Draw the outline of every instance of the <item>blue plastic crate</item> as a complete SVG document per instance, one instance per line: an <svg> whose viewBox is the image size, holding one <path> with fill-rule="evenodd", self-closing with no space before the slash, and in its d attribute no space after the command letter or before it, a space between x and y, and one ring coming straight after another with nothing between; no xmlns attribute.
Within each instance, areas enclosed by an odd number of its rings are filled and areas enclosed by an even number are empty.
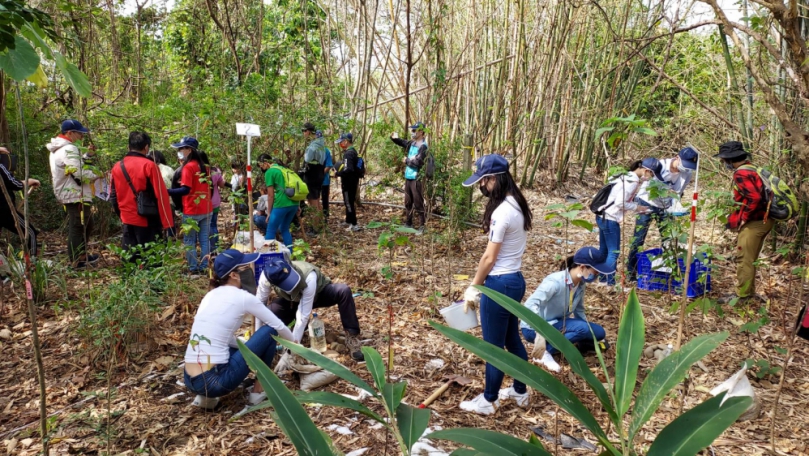
<svg viewBox="0 0 809 456"><path fill-rule="evenodd" d="M265 267L269 262L270 260L275 258L284 260L289 262L289 258L285 252L272 252L268 253L261 253L259 257L255 264L255 272L256 284L258 284L261 275Z"/></svg>
<svg viewBox="0 0 809 456"><path fill-rule="evenodd" d="M675 293L682 293L682 283L671 277L671 274L663 271L652 270L652 262L664 252L660 247L637 254L637 289L652 291L667 291ZM711 291L710 260L705 253L695 255L692 260L687 293L688 298L695 298ZM683 276L685 272L685 260L679 257L678 265ZM699 280L704 275L705 281Z"/></svg>

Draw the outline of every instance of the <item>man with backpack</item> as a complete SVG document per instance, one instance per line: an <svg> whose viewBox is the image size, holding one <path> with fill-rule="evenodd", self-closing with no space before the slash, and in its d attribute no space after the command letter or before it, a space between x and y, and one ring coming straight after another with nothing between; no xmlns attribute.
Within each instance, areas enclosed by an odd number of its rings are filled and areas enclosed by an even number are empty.
<svg viewBox="0 0 809 456"><path fill-rule="evenodd" d="M267 226L265 233L265 239L270 240L276 239L276 235L280 232L285 245L291 249L293 244L293 240L289 228L293 218L298 213L299 201L295 201L288 195L287 188L292 188L287 181L294 173L283 168L268 154L261 154L258 159L260 169L264 172L265 182L267 189L267 204L268 214L266 218ZM322 179L318 184L322 183Z"/></svg>
<svg viewBox="0 0 809 456"><path fill-rule="evenodd" d="M320 202L322 186L325 175L325 171L326 151L325 140L322 136L318 137L315 125L310 122L303 124L302 131L305 140L311 140L304 153L305 170L304 181L309 189L309 193L307 197L307 203L310 208L316 209L315 213L322 213L322 207ZM315 230L307 234L316 234ZM313 230L319 228L319 222L317 228L313 226Z"/></svg>
<svg viewBox="0 0 809 456"><path fill-rule="evenodd" d="M721 145L715 157L721 159L727 169L733 171L733 199L739 205L728 217L727 228L738 232L736 253L737 275L736 293L727 295L720 299L720 303L727 303L736 299L747 300L756 297L755 288L756 262L764 244L765 239L773 227L774 221L768 219L768 193L764 182L759 173L751 164L748 153L739 141L729 141Z"/></svg>
<svg viewBox="0 0 809 456"><path fill-rule="evenodd" d="M344 225L347 226L346 231L359 231L362 229L357 224L356 205L355 203L360 179L359 156L353 145L353 135L350 133L343 133L335 143L343 150L343 157L342 164L335 175L341 178L341 185L346 213Z"/></svg>
<svg viewBox="0 0 809 456"><path fill-rule="evenodd" d="M411 126L411 140L406 140L396 137L394 132L390 138L395 144L403 148L406 155L403 159L405 166L405 186L404 190L405 194L406 221L405 226L412 228L414 211L419 214L420 224L419 232L424 232L426 217L424 208L423 185L421 179L421 171L428 154L428 147L425 140L425 126L421 121Z"/></svg>

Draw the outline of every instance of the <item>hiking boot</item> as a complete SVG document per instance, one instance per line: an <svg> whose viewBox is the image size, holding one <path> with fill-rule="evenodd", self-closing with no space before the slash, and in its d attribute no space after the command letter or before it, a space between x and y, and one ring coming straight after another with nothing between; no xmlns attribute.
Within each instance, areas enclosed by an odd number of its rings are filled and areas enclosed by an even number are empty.
<svg viewBox="0 0 809 456"><path fill-rule="evenodd" d="M359 334L354 335L346 331L345 334L345 344L352 358L353 359L358 362L365 362L364 355L361 350L362 346L359 338Z"/></svg>
<svg viewBox="0 0 809 456"><path fill-rule="evenodd" d="M526 388L526 392L521 394L516 391L512 385L511 387L502 389L499 392L499 401L504 401L510 399L514 399L519 407L524 408L528 406L530 395Z"/></svg>
<svg viewBox="0 0 809 456"><path fill-rule="evenodd" d="M192 403L192 405L208 410L212 410L215 409L219 402L220 398L209 398L198 394Z"/></svg>
<svg viewBox="0 0 809 456"><path fill-rule="evenodd" d="M486 401L483 392L476 397L469 401L462 401L459 406L459 408L465 411L473 412L482 415L490 415L496 412L500 405L499 398L493 402Z"/></svg>

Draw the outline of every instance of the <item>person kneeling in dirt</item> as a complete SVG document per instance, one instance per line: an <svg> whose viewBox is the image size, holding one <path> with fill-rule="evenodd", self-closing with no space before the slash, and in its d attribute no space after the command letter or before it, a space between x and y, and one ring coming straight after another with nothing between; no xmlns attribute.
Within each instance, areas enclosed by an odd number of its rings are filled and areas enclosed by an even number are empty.
<svg viewBox="0 0 809 456"><path fill-rule="evenodd" d="M276 351L276 342L272 336L278 335L287 340L293 340L292 332L252 294L243 289L251 282L256 283L250 264L258 260L259 254L244 254L236 250L229 249L216 256L214 263L214 276L211 281L211 289L202 300L193 322L190 339L185 356L184 382L188 389L197 395L193 404L210 410L217 406L220 397L234 391L250 372L243 355L238 349L235 334L243 324L245 314L251 314L264 323L246 342L246 346L268 366L272 364ZM260 383L256 382L248 400L252 406L267 398Z"/></svg>
<svg viewBox="0 0 809 456"><path fill-rule="evenodd" d="M596 247L583 247L565 261L563 270L548 275L525 303L525 307L544 319L555 328L562 332L571 343L578 344L580 350L585 351L594 348L593 337L601 342L607 334L601 325L588 322L585 312L584 303L584 295L587 283L591 283L596 280L599 274L611 274L615 272L615 263L607 263L607 259ZM546 342L525 320L520 322L521 331L526 340L535 344L532 354L535 360L551 371L558 372L562 369L552 356L559 350Z"/></svg>
<svg viewBox="0 0 809 456"><path fill-rule="evenodd" d="M345 333L346 346L353 359L359 362L364 360L361 343L359 338L360 328L352 291L346 284L334 284L314 265L301 261L287 262L279 258L266 265L258 283L257 296L262 303L266 303L272 289L277 296L270 304L270 311L286 324L296 321L292 332L294 342L300 343L314 309L337 305L341 320Z"/></svg>

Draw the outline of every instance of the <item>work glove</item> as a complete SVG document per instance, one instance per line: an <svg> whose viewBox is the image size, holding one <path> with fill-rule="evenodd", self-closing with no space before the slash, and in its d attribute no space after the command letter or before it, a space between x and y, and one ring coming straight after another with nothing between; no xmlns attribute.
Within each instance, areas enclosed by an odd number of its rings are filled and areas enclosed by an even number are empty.
<svg viewBox="0 0 809 456"><path fill-rule="evenodd" d="M538 333L536 333L534 344L532 352L532 358L541 359L546 351L546 342L543 336Z"/></svg>
<svg viewBox="0 0 809 456"><path fill-rule="evenodd" d="M465 291L464 296L464 313L467 313L471 308L474 313L479 303L481 292L477 289L470 285Z"/></svg>
<svg viewBox="0 0 809 456"><path fill-rule="evenodd" d="M284 375L287 371L292 369L292 355L290 351L285 351L279 360L275 367L274 372L279 376Z"/></svg>

